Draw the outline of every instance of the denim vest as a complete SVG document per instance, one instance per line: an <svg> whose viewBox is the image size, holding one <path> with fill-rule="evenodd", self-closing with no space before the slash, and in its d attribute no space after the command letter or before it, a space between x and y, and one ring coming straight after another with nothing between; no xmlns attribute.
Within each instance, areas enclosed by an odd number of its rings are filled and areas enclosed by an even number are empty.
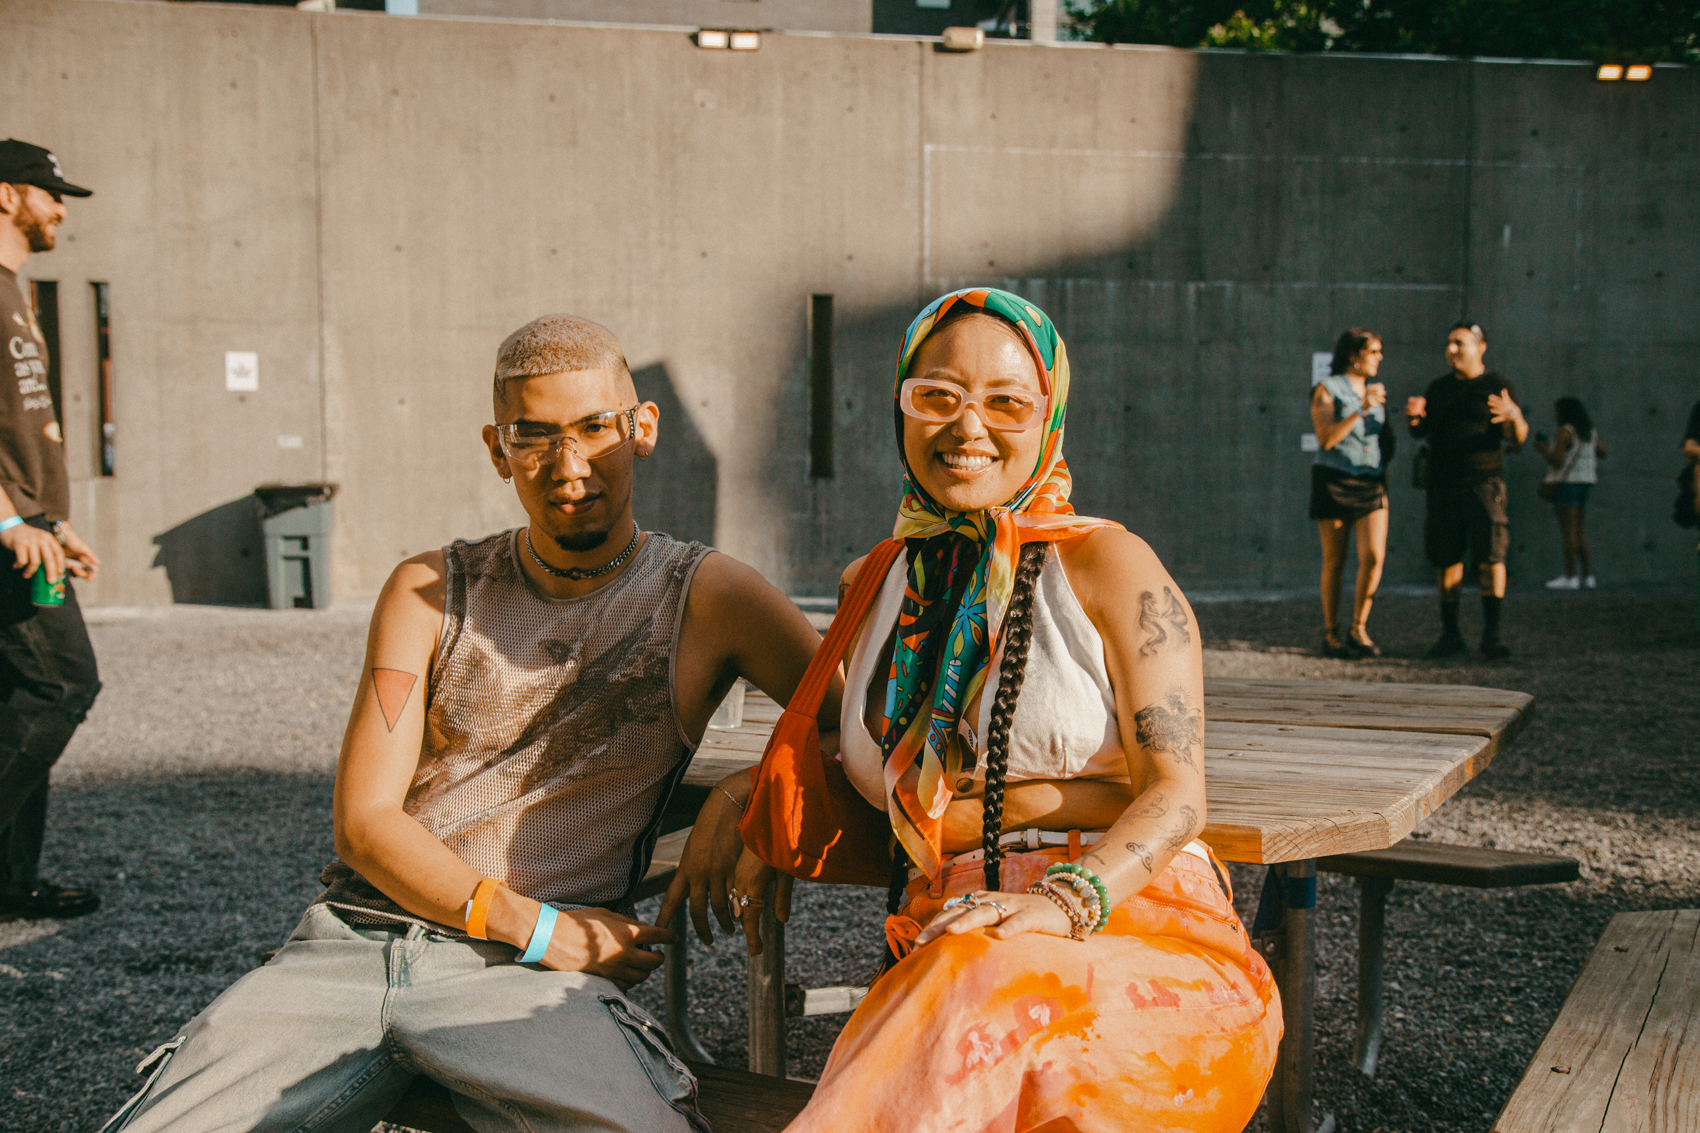
<svg viewBox="0 0 1700 1133"><path fill-rule="evenodd" d="M1334 398L1336 422L1356 412L1362 413L1349 432L1331 448L1318 450L1315 463L1356 476L1378 476L1383 472L1379 436L1386 423L1385 406L1378 406L1363 412L1361 399L1346 375L1331 375L1320 382Z"/></svg>

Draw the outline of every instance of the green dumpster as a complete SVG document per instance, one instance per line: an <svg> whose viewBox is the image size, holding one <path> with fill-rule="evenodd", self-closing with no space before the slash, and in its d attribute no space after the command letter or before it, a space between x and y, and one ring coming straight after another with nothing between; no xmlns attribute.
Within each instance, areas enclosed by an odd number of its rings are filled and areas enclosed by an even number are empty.
<svg viewBox="0 0 1700 1133"><path fill-rule="evenodd" d="M330 605L330 543L336 485L323 483L263 484L254 493L263 536L270 608L277 609L304 608L321 609Z"/></svg>

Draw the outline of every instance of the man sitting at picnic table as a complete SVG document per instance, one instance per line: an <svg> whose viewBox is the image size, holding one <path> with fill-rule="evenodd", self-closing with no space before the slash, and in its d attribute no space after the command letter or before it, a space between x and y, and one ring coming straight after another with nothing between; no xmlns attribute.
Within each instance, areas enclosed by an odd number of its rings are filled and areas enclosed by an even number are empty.
<svg viewBox="0 0 1700 1133"><path fill-rule="evenodd" d="M639 402L620 345L605 327L561 314L532 321L501 344L494 379L495 422L482 430L496 472L513 483L529 525L411 558L396 568L379 598L338 769L334 805L336 859L323 871L326 888L276 957L232 986L141 1067L153 1076L107 1128L132 1130L370 1130L422 1074L449 1088L459 1114L477 1130L708 1130L696 1107L696 1083L654 1022L620 993L663 963L651 948L674 934L628 917L627 895L646 872L665 805L688 765L716 705L740 675L785 703L820 642L802 613L752 569L705 547L638 530L631 509L634 464L657 448L658 407ZM707 899L730 926L724 895L740 850L734 826L750 788L742 772L711 793L666 903L669 910L688 896L701 931Z"/></svg>

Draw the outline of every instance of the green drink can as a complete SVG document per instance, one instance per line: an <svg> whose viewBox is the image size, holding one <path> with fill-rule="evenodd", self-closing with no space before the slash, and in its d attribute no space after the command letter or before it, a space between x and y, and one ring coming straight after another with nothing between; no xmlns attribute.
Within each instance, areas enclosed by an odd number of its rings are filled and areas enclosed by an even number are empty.
<svg viewBox="0 0 1700 1133"><path fill-rule="evenodd" d="M31 600L34 605L40 607L59 607L64 605L66 598L66 576L62 573L56 582L48 583L45 567L38 567L31 579Z"/></svg>

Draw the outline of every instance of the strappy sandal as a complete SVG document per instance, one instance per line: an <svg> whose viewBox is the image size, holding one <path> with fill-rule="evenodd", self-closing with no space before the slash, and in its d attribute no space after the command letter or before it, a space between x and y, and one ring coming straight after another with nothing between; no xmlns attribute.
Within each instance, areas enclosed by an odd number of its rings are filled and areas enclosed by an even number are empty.
<svg viewBox="0 0 1700 1133"><path fill-rule="evenodd" d="M1320 651L1320 655L1326 658L1339 659L1353 659L1353 655L1344 643L1338 643L1325 631Z"/></svg>
<svg viewBox="0 0 1700 1133"><path fill-rule="evenodd" d="M1346 648L1352 657L1356 659L1381 657L1384 653L1379 645L1368 639L1361 639L1354 634L1349 634L1346 640Z"/></svg>

